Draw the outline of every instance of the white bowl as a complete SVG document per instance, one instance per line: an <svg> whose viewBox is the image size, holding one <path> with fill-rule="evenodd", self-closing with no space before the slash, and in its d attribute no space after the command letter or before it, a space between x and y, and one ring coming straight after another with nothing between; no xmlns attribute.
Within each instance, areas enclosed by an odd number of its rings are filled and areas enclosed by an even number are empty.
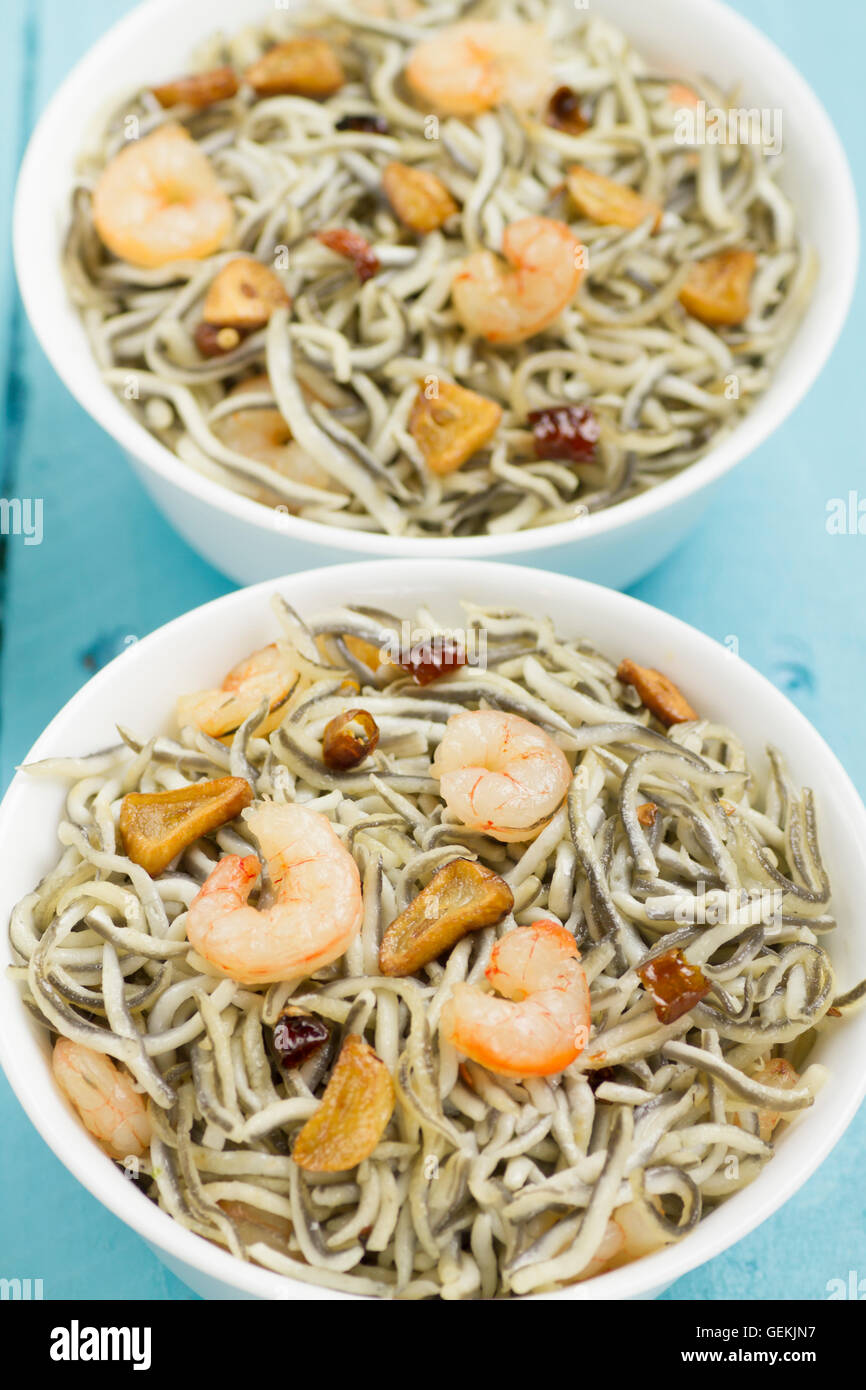
<svg viewBox="0 0 866 1390"><path fill-rule="evenodd" d="M641 496L592 516L512 535L431 539L367 534L287 516L234 493L184 465L137 421L101 380L76 311L68 300L60 271L60 249L66 225L73 168L86 131L108 103L139 87L176 74L198 40L220 28L233 31L267 12L265 0L150 0L113 27L76 67L49 104L30 143L19 180L14 217L15 261L26 310L45 352L72 394L121 446L157 505L186 540L215 566L244 584L321 564L368 556L509 558L527 564L547 563L602 583L624 587L658 563L688 532L711 502L714 484L780 426L816 379L841 332L853 291L858 255L858 214L850 171L838 137L821 103L787 59L745 19L715 0L599 0L598 9L617 23L660 72L682 75L708 73L726 88L740 87L747 105L783 110L786 163L781 183L796 207L802 234L820 255L820 274L811 305L767 392L735 431L700 461Z"/></svg>
<svg viewBox="0 0 866 1390"><path fill-rule="evenodd" d="M795 781L815 789L822 843L840 927L830 945L841 991L866 975L866 933L862 929L862 868L866 851L866 810L836 757L802 715L764 678L702 633L629 597L568 577L467 560L446 566L430 560L373 562L322 569L231 593L159 629L104 668L60 712L31 750L27 761L58 755L84 754L116 742L116 720L146 735L167 725L178 692L214 684L240 654L273 639L276 625L268 605L272 590L279 589L303 615L347 601L379 605L409 617L420 602L430 602L443 623L460 623L459 598L551 616L565 635L585 635L615 659L628 654L641 663L655 663L685 687L699 711L728 724L742 736L750 758L762 765L764 743L770 739L787 754ZM128 1182L87 1134L53 1083L46 1034L38 1029L2 968L10 953L4 926L14 903L31 890L58 857L53 831L63 804L62 788L18 773L0 808L0 1062L29 1117L61 1161L101 1202L144 1237L157 1253L188 1285L206 1296L309 1299L350 1297L301 1284L240 1261L178 1225ZM781 1135L777 1154L754 1183L713 1212L683 1242L635 1264L545 1297L582 1300L648 1297L746 1235L790 1197L826 1157L854 1115L866 1090L866 1014L866 1010L822 1034L813 1056L829 1068L829 1080L812 1107Z"/></svg>

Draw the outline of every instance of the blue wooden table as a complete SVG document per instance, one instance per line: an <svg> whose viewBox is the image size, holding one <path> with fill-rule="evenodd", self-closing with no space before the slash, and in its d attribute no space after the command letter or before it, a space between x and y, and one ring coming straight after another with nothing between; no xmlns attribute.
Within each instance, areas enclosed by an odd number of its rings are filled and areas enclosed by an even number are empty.
<svg viewBox="0 0 866 1390"><path fill-rule="evenodd" d="M23 536L1 541L0 789L56 709L125 642L230 589L232 583L202 562L167 528L113 446L60 386L25 325L8 261L0 283L0 375L4 407L0 496L44 499L42 545L25 545ZM720 640L736 639L740 655L784 689L828 740L866 794L866 742L863 737L863 689L866 682L866 535L828 533L828 503L866 489L863 470L866 417L862 362L866 313L862 288L844 337L820 383L786 426L727 482L709 518L672 559L633 590ZM42 1278L46 1298L184 1299L193 1297L134 1235L80 1188L39 1138L0 1077L0 1276ZM832 1156L784 1210L738 1246L673 1286L666 1299L824 1299L829 1280L866 1275L866 1186L863 1181L866 1112L862 1112ZM0 193L7 216L16 169L35 118L70 66L128 6L127 0L3 0L4 40L0 51ZM737 7L774 38L818 90L842 134L861 189L865 188L862 55L866 46L866 7L858 0L738 0Z"/></svg>

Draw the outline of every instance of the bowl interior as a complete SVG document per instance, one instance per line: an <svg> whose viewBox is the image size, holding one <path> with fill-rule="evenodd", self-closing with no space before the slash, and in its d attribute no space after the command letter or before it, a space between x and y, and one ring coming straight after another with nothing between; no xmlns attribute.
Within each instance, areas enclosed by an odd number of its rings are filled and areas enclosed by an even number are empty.
<svg viewBox="0 0 866 1390"><path fill-rule="evenodd" d="M866 839L866 811L836 758L800 713L760 675L715 642L667 615L617 593L561 576L491 564L384 561L325 569L232 593L179 619L144 639L95 676L54 719L27 759L88 753L116 742L116 721L144 735L169 727L176 694L213 683L244 653L273 638L277 630L268 599L276 588L305 615L350 600L385 607L407 617L424 601L444 623L460 625L460 598L552 616L565 636L586 636L607 654L657 666L683 685L700 712L731 725L743 739L750 758L763 768L763 749L769 738L787 755L795 781L816 791L820 833L841 928L828 941L842 990L866 975L866 933L859 929L862 868ZM633 1297L673 1280L743 1236L789 1197L827 1154L855 1112L866 1086L861 1059L866 1046L866 1011L822 1035L813 1055L831 1070L815 1105L782 1135L776 1156L757 1181L708 1217L686 1241L641 1262L547 1298ZM52 1083L46 1037L32 1022L14 985L0 974L0 1060L31 1119L63 1162L101 1201L161 1250L247 1294L276 1298L311 1296L310 1289L240 1262L177 1225L131 1186L85 1133ZM57 860L53 829L62 813L63 791L58 785L18 773L0 809L0 922L5 923L13 906ZM0 964L9 961L9 945L3 930ZM316 1289L315 1297L348 1297Z"/></svg>
<svg viewBox="0 0 866 1390"><path fill-rule="evenodd" d="M150 0L112 29L75 69L52 102L39 127L22 170L15 216L15 249L19 279L31 321L49 358L73 394L121 445L173 487L266 530L286 535L286 567L290 567L292 536L324 547L340 545L352 553L405 554L441 553L486 556L539 549L547 545L594 536L642 518L704 486L748 454L781 423L815 379L841 330L855 281L858 236L856 203L846 159L828 116L806 83L776 48L741 17L716 0L606 0L597 9L619 25L660 72L685 77L707 73L724 87L739 86L750 105L782 113L786 165L780 181L795 205L802 236L821 253L818 280L807 312L767 391L736 430L697 463L647 493L592 516L512 535L457 538L392 538L287 517L230 491L183 465L140 425L102 382L76 311L68 301L60 271L60 256L77 156L102 117L136 87L175 75L196 43L215 30L235 31L268 13L264 0Z"/></svg>

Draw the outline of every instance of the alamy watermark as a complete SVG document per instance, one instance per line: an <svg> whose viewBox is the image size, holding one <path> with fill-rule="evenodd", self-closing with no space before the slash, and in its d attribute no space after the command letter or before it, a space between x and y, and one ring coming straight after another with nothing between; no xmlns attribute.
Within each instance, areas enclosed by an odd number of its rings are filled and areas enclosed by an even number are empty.
<svg viewBox="0 0 866 1390"><path fill-rule="evenodd" d="M866 496L862 496L855 490L850 490L845 498L830 498L826 504L826 531L831 535L866 535Z"/></svg>
<svg viewBox="0 0 866 1390"><path fill-rule="evenodd" d="M7 537L11 536L22 537L25 545L41 545L43 538L43 498L0 498L0 536Z"/></svg>
<svg viewBox="0 0 866 1390"><path fill-rule="evenodd" d="M0 1301L40 1301L44 1299L43 1278L24 1278L16 1277L10 1278L2 1277L0 1281Z"/></svg>
<svg viewBox="0 0 866 1390"><path fill-rule="evenodd" d="M858 1270L848 1270L847 1279L835 1278L828 1280L825 1286L826 1294L828 1301L866 1301L866 1278L861 1277Z"/></svg>
<svg viewBox="0 0 866 1390"><path fill-rule="evenodd" d="M674 141L682 146L703 145L714 146L747 145L759 147L774 155L781 154L783 113L780 108L724 108L709 106L702 98L693 103L683 104L675 112Z"/></svg>
<svg viewBox="0 0 866 1390"><path fill-rule="evenodd" d="M402 622L399 632L387 636L380 649L381 658L411 669L429 666L444 669L463 666L484 670L487 664L487 631L483 628L444 628L437 631L416 627L407 619Z"/></svg>
<svg viewBox="0 0 866 1390"><path fill-rule="evenodd" d="M130 1362L134 1371L149 1370L152 1363L152 1328L137 1326L82 1326L76 1318L67 1326L57 1326L52 1330L49 1354L53 1361L71 1362L84 1361L113 1362Z"/></svg>

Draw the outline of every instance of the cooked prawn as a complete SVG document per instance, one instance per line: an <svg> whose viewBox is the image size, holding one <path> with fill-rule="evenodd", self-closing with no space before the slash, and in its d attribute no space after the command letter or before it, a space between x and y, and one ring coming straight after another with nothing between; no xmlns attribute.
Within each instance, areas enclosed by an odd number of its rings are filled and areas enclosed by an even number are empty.
<svg viewBox="0 0 866 1390"><path fill-rule="evenodd" d="M795 1089L802 1084L802 1078L793 1066L785 1058L765 1056L759 1059L747 1069L747 1074L762 1085L781 1090L790 1090ZM766 1143L770 1142L777 1126L786 1118L791 1117L782 1112L769 1109L760 1109L758 1113L758 1136ZM742 1122L740 1114L734 1106L734 1123L738 1124Z"/></svg>
<svg viewBox="0 0 866 1390"><path fill-rule="evenodd" d="M462 263L452 283L453 304L458 317L468 331L492 343L515 344L523 341L550 325L574 297L584 275L584 248L565 223L554 219L532 216L518 220L507 227L503 236L501 258L488 250L473 252Z"/></svg>
<svg viewBox="0 0 866 1390"><path fill-rule="evenodd" d="M592 1259L578 1277L577 1283L625 1265L663 1248L675 1239L654 1217L643 1202L634 1201L617 1208L609 1221L601 1242ZM657 1198L652 1201L658 1206L661 1214L660 1204Z"/></svg>
<svg viewBox="0 0 866 1390"><path fill-rule="evenodd" d="M552 86L553 54L543 26L505 21L468 21L456 24L421 42L412 50L405 71L406 80L415 97L439 114L467 117L507 104L522 112L540 109Z"/></svg>
<svg viewBox="0 0 866 1390"><path fill-rule="evenodd" d="M201 259L221 248L235 223L232 203L221 187L209 159L183 127L171 121L122 149L101 171L93 196L93 221L101 240L117 257L143 267L157 267L179 259Z"/></svg>
<svg viewBox="0 0 866 1390"><path fill-rule="evenodd" d="M136 1091L131 1077L116 1066L109 1057L61 1036L55 1043L52 1056L52 1068L56 1081L79 1115L85 1127L100 1143L114 1159L141 1158L148 1149L151 1141L151 1124L144 1097Z"/></svg>
<svg viewBox="0 0 866 1390"><path fill-rule="evenodd" d="M519 716L494 710L464 711L450 717L433 759L432 774L440 780L440 792L448 807L468 828L481 831L503 842L533 840L562 803L573 774L564 754L546 732Z"/></svg>
<svg viewBox="0 0 866 1390"><path fill-rule="evenodd" d="M267 698L269 708L268 713L256 732L261 737L278 726L282 719L283 707L299 681L299 674L290 646L282 643L273 643L254 652L230 670L218 689L209 689L178 697L177 706L177 720L180 727L195 726L215 739L232 735L248 716Z"/></svg>
<svg viewBox="0 0 866 1390"><path fill-rule="evenodd" d="M625 1246L625 1236L623 1230L615 1219L611 1218L608 1222L603 1237L593 1257L577 1277L575 1282L582 1282L601 1274L611 1267L612 1263L622 1252Z"/></svg>
<svg viewBox="0 0 866 1390"><path fill-rule="evenodd" d="M289 426L277 408L251 406L237 410L213 422L213 432L222 442L235 451L273 468L278 474L295 482L325 490L334 490L336 485L333 479L309 453L293 440ZM238 397L239 406L244 395L255 393L270 392L270 382L265 374L242 381L228 393L229 397Z"/></svg>
<svg viewBox="0 0 866 1390"><path fill-rule="evenodd" d="M517 927L506 933L494 946L485 976L500 997L468 983L456 983L442 1011L441 1033L461 1053L500 1075L519 1077L556 1074L568 1067L587 1045L590 1026L590 992L574 938L565 928L550 920L540 920L527 927Z"/></svg>
<svg viewBox="0 0 866 1390"><path fill-rule="evenodd" d="M198 954L236 981L248 984L272 983L307 976L342 956L356 935L362 922L363 902L358 868L325 816L299 804L260 803L243 814L264 855L275 896L271 907L253 908L247 901L261 869L257 856L227 855L219 861L190 905L187 918L187 938Z"/></svg>
<svg viewBox="0 0 866 1390"><path fill-rule="evenodd" d="M687 107L696 108L699 102L699 97L693 88L681 83L677 82L669 84L666 94L666 100L672 106L679 108Z"/></svg>

